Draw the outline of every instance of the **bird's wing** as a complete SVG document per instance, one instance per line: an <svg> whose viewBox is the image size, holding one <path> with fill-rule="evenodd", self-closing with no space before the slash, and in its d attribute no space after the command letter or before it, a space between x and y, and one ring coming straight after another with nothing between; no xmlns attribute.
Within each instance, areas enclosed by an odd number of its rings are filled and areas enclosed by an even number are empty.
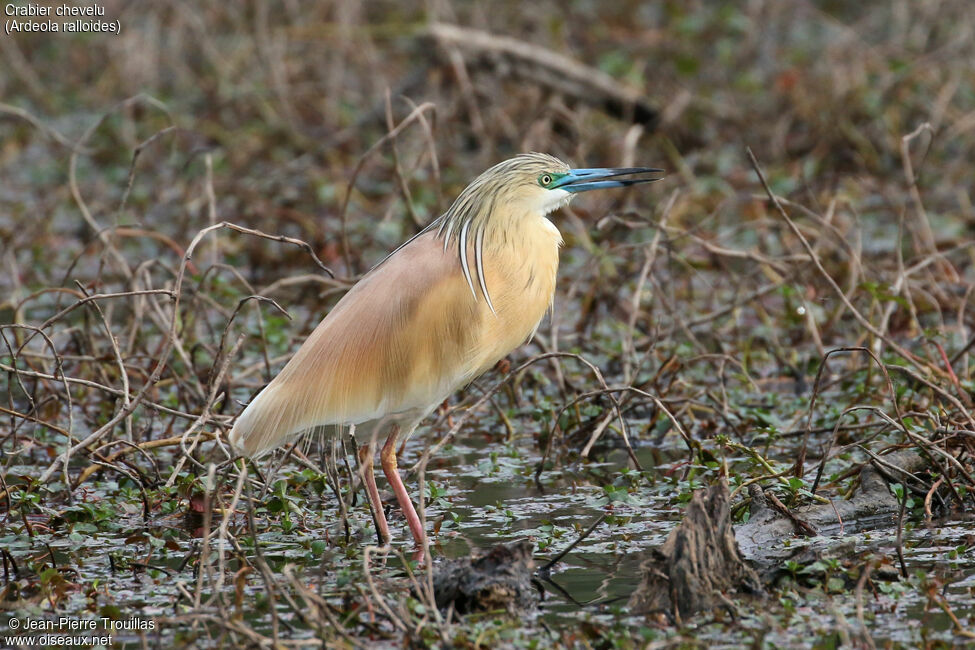
<svg viewBox="0 0 975 650"><path fill-rule="evenodd" d="M488 315L484 301L475 301L465 280L455 251L446 251L432 229L416 237L359 281L339 302L313 332L283 370L241 413L231 433L231 443L249 455L259 454L280 444L293 434L317 425L357 423L408 410L433 408L459 385L468 382L484 363L483 343L479 343Z"/></svg>

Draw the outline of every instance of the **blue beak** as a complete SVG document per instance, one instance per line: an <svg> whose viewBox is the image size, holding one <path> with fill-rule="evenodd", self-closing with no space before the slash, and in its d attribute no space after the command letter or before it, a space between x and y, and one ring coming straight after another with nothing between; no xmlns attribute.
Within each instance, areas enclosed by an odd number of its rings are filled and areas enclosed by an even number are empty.
<svg viewBox="0 0 975 650"><path fill-rule="evenodd" d="M573 169L553 184L549 189L561 189L568 192L575 193L599 189L623 187L660 180L663 177L641 178L634 178L615 180L604 180L616 177L643 174L660 173L664 170L653 168L641 168L603 168Z"/></svg>

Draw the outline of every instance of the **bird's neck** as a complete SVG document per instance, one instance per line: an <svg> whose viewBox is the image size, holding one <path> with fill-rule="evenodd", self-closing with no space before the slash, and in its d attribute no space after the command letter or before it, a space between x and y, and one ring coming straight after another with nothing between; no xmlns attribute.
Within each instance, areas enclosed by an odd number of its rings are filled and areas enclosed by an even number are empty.
<svg viewBox="0 0 975 650"><path fill-rule="evenodd" d="M554 224L543 216L529 215L514 223L495 222L486 230L484 248L485 264L498 274L496 280L509 285L508 290L515 293L528 292L544 295L546 303L550 302L554 291L559 259L559 249L563 242L561 234Z"/></svg>
<svg viewBox="0 0 975 650"><path fill-rule="evenodd" d="M517 309L517 297L531 295L538 300L544 300L544 307L538 319L552 301L562 240L560 232L541 212L525 212L509 209L499 209L489 214L489 218L459 218L460 215L448 213L439 224L438 237L443 238L445 250L453 248L459 252L459 262L475 300L480 296L488 298L485 303L488 309L498 315L500 308ZM502 296L503 305L493 304L495 296Z"/></svg>
<svg viewBox="0 0 975 650"><path fill-rule="evenodd" d="M559 248L563 242L560 231L547 217L535 214L531 214L510 218L492 219L485 227L484 246L485 250L490 249L493 253L505 256L512 256L516 259L528 261L536 260L540 262L557 264Z"/></svg>

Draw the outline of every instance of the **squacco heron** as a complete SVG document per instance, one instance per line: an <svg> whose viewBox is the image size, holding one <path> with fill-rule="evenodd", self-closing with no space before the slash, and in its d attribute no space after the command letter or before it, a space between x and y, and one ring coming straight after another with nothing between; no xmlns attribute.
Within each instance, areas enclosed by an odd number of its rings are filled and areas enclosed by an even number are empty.
<svg viewBox="0 0 975 650"><path fill-rule="evenodd" d="M468 384L533 335L553 301L562 235L545 216L568 203L577 193L598 189L624 187L658 179L638 176L661 171L653 168L618 168L574 169L548 154L530 153L514 157L485 171L464 189L448 211L386 257L353 286L320 323L285 367L243 410L228 436L232 445L246 455L257 456L310 429L321 427L335 435L350 428L362 444L359 448L360 465L378 534L385 545L391 538L373 472L373 459L378 435L387 435L380 454L382 468L422 553L426 535L397 469L397 442L410 436L418 424L458 388Z"/></svg>

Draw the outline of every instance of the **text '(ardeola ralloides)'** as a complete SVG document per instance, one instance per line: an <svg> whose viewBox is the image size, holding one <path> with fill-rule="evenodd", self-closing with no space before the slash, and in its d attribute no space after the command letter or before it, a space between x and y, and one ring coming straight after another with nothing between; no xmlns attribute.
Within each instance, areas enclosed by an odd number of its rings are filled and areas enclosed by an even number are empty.
<svg viewBox="0 0 975 650"><path fill-rule="evenodd" d="M444 214L381 261L348 291L307 339L280 373L254 398L237 418L229 435L230 443L243 454L257 457L305 431L320 427L335 432L352 429L358 441L362 473L379 536L387 544L391 537L374 477L373 459L378 436L386 435L380 462L420 550L425 547L425 533L397 469L397 443L457 389L472 381L533 335L553 300L562 237L547 215L568 203L578 193L597 189L618 188L659 179L645 175L661 171L653 168L609 168L573 169L553 156L528 152L491 167L467 186Z"/></svg>

